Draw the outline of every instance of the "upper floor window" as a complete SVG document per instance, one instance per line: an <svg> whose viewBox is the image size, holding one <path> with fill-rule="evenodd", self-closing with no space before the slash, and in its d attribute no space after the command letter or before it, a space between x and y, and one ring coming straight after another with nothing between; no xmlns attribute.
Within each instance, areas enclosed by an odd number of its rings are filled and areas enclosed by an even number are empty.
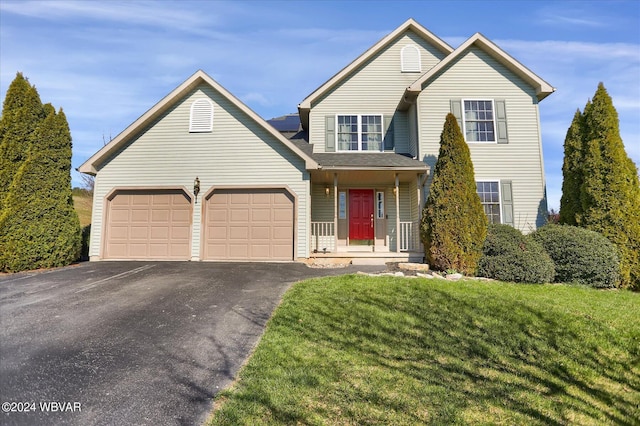
<svg viewBox="0 0 640 426"><path fill-rule="evenodd" d="M337 131L338 151L382 151L383 145L383 119L382 115L337 115Z"/></svg>
<svg viewBox="0 0 640 426"><path fill-rule="evenodd" d="M497 224L501 224L499 182L495 181L486 181L484 182L476 182L478 196L479 196L489 223Z"/></svg>
<svg viewBox="0 0 640 426"><path fill-rule="evenodd" d="M494 108L492 100L464 100L464 127L465 137L467 142L496 142L495 133Z"/></svg>
<svg viewBox="0 0 640 426"><path fill-rule="evenodd" d="M198 99L192 103L190 113L190 121L189 132L211 132L213 123L213 103L208 99Z"/></svg>
<svg viewBox="0 0 640 426"><path fill-rule="evenodd" d="M401 53L401 72L421 72L421 58L419 49L414 45L407 45L402 48Z"/></svg>

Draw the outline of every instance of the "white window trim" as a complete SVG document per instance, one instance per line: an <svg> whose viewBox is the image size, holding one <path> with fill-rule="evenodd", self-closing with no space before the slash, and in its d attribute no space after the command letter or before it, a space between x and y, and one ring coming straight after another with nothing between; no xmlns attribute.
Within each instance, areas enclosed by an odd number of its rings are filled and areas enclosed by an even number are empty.
<svg viewBox="0 0 640 426"><path fill-rule="evenodd" d="M385 217L385 195L384 191L376 191L375 201L376 205L376 218L379 219L384 219ZM380 206L379 203L378 205L379 201L383 202ZM381 200L379 200L379 196L381 196Z"/></svg>
<svg viewBox="0 0 640 426"><path fill-rule="evenodd" d="M498 185L498 199L500 218L500 224L503 224L504 216L503 218L502 197L502 186L501 181L500 179L492 178L482 178L480 179L476 178L476 184L480 182L485 183L491 183L496 182ZM484 210L484 203L483 205L483 212Z"/></svg>
<svg viewBox="0 0 640 426"><path fill-rule="evenodd" d="M463 126L462 128L464 140L469 144L485 144L483 145L492 144L497 144L498 137L497 136L497 124L496 117L495 100L492 98L467 98L461 100L461 110ZM467 134L466 127L465 101L491 101L493 117L494 139L493 141L468 141L466 136Z"/></svg>
<svg viewBox="0 0 640 426"><path fill-rule="evenodd" d="M211 132L213 128L213 119L214 111L213 104L210 99L203 98L194 100L190 107L189 126L189 133L200 133ZM201 104L206 102L210 109L210 113L208 119L208 126L194 127L194 109L197 104Z"/></svg>
<svg viewBox="0 0 640 426"><path fill-rule="evenodd" d="M421 72L421 56L420 49L414 44L408 44L401 49L401 72ZM412 49L417 53L418 65L417 69L405 68L405 50Z"/></svg>
<svg viewBox="0 0 640 426"><path fill-rule="evenodd" d="M359 114L345 113L335 114L335 142L336 152L347 152L370 153L377 153L384 152L385 125L384 120L384 115L376 113L365 113ZM381 142L380 150L376 151L370 150L362 150L362 116L379 116L381 120L382 139ZM357 132L358 134L358 150L344 150L340 149L339 132L338 116L357 116L357 120L358 128Z"/></svg>

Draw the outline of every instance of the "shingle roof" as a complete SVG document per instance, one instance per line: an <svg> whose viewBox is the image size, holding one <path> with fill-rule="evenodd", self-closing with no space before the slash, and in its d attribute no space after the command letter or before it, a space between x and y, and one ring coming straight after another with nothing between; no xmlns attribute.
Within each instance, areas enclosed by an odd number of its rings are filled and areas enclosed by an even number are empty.
<svg viewBox="0 0 640 426"><path fill-rule="evenodd" d="M317 153L311 155L321 168L343 168L366 169L396 169L398 168L428 171L429 167L423 162L403 155L392 153Z"/></svg>

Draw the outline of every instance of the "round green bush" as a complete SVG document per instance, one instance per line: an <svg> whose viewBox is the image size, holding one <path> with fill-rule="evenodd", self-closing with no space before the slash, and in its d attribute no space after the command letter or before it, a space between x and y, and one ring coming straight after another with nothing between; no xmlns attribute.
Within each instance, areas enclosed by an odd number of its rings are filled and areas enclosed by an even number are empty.
<svg viewBox="0 0 640 426"><path fill-rule="evenodd" d="M531 234L532 238L541 244L554 262L556 274L555 280L559 282L576 283L596 287L613 287L618 284L620 276L620 261L615 246L604 236L594 231L569 225L558 225L548 224Z"/></svg>
<svg viewBox="0 0 640 426"><path fill-rule="evenodd" d="M499 225L493 224L488 227L487 237L483 247L483 253L478 266L478 275L503 281L533 283L547 283L552 281L555 274L553 262L542 246L530 237L523 234L518 230L508 225Z"/></svg>

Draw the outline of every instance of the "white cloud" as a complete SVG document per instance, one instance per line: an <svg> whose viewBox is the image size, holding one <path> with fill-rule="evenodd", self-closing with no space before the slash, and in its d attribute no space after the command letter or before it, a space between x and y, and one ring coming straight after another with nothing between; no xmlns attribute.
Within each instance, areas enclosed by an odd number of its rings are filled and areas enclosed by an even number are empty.
<svg viewBox="0 0 640 426"><path fill-rule="evenodd" d="M206 25L215 25L217 21L215 15L206 17L201 14L195 13L186 8L165 7L165 5L175 5L169 2L139 1L135 2L129 1L111 1L107 2L89 1L4 1L0 6L0 10L29 17L53 21L65 19L93 19L101 21L112 21L120 23L136 25L150 25L184 30L186 31Z"/></svg>

